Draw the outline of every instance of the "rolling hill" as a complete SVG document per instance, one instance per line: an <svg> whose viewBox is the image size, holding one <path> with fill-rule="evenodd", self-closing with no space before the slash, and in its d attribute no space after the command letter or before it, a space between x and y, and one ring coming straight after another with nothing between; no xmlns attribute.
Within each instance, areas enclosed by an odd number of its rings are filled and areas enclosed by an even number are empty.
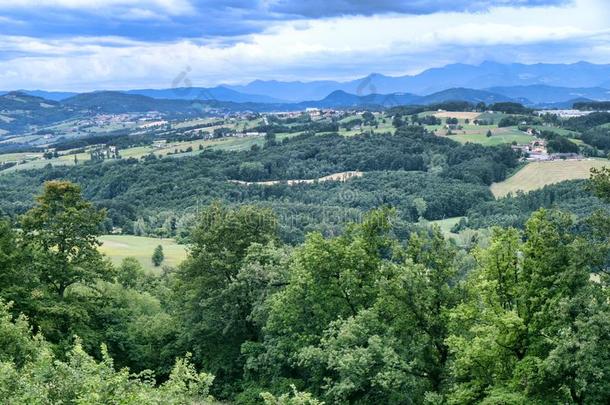
<svg viewBox="0 0 610 405"><path fill-rule="evenodd" d="M22 131L32 126L37 126L63 120L74 114L71 110L57 102L19 92L10 92L0 96L0 129L10 133Z"/></svg>

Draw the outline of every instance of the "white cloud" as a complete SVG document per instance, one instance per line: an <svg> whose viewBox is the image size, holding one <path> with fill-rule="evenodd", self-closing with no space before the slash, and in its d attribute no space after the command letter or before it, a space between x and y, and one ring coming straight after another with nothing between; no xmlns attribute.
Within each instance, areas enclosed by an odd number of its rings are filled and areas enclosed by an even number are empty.
<svg viewBox="0 0 610 405"><path fill-rule="evenodd" d="M112 37L45 40L22 37L0 37L0 52L26 53L31 56L20 56L0 62L0 89L37 87L80 90L102 88L169 87L176 76L189 65L189 79L196 85L213 85L224 82L237 83L259 78L303 79L327 78L340 79L358 77L373 71L391 74L413 73L432 66L453 62L477 63L487 59L530 62L574 62L584 58L593 62L610 63L610 18L602 0L578 0L573 6L520 9L499 6L486 13L442 13L420 16L393 15L369 17L352 17L280 23L259 34L250 35L231 45L219 46L188 40L160 43L147 43ZM556 52L557 44L565 44L560 54ZM57 0L70 4L70 0Z"/></svg>

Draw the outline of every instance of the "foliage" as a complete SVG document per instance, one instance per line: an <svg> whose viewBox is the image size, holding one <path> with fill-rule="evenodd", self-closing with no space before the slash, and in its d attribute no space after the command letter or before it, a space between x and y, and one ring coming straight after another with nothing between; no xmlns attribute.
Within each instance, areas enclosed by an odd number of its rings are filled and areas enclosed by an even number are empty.
<svg viewBox="0 0 610 405"><path fill-rule="evenodd" d="M214 204L201 213L199 224L193 232L190 256L179 269L174 289L179 307L177 311L184 326L183 342L195 355L195 359L213 372L222 383L227 384L237 379L243 367L243 360L240 354L241 345L248 340L256 340L261 325L257 323L255 311L276 277L261 271L259 265L264 269L274 268L284 259L263 247L277 242L277 222L271 211L248 206L243 206L237 209L228 209L218 204Z"/></svg>
<svg viewBox="0 0 610 405"><path fill-rule="evenodd" d="M417 197L424 198L429 205L425 217L431 220L460 215L477 203L492 198L483 186L502 180L517 163L517 157L508 146L490 148L477 145L460 145L448 139L430 134L421 126L404 126L394 134L366 134L349 137L334 135L301 135L278 142L273 146L238 152L205 150L197 156L178 158L152 158L142 162L130 158L104 163L88 163L72 167L56 167L40 170L16 172L0 176L1 209L14 217L27 211L31 206L30 202L45 181L62 179L79 183L85 196L108 211L102 226L107 233L120 228L123 232L164 237L187 236L198 206L209 204L217 200L236 205L258 203L279 211L293 213L290 218L316 215L323 210L348 207L356 217L382 204L390 204L402 211L398 214L405 220L418 219L411 201ZM331 174L356 170L365 172L364 178L341 183L311 184L292 188L283 184L271 187L247 186L233 183L228 180L259 181L301 179L315 179ZM336 221L337 215L330 214L327 227L312 220L290 222L281 216L282 238L291 243L301 243L308 231L317 230L329 235L342 227L346 221ZM419 187L410 187L411 182L417 182Z"/></svg>
<svg viewBox="0 0 610 405"><path fill-rule="evenodd" d="M212 402L211 394L224 401L242 404L411 404L487 404L608 403L610 399L610 311L608 270L610 223L606 202L610 199L608 169L594 170L591 182L565 183L524 195L480 202L457 228L516 222L523 229L494 227L487 243L478 244L474 235L464 249L434 226L412 224L404 229L406 215L371 196L375 179L410 196L388 199L393 207L409 202L410 215L420 217L450 210L438 201L467 201L430 190L444 187L448 194L478 193L483 181L512 163L510 151L470 145L445 150L443 140L435 153L421 158L426 166L437 167L436 173L381 173L344 183L252 189L248 201L270 193L293 204L306 189L312 202L322 203L339 190L361 191L354 206L381 206L329 236L313 231L295 248L281 242L281 224L273 210L259 205L213 203L200 210L190 232L189 258L176 269L165 267L160 275L147 275L136 260L127 258L116 270L96 251L103 213L82 197L78 186L64 181L48 182L33 208L23 216L22 229L0 221L0 299L13 301L11 305L0 304L0 401L4 403L160 403L183 404ZM569 208L570 213L537 207L541 206Z"/></svg>
<svg viewBox="0 0 610 405"><path fill-rule="evenodd" d="M604 349L605 342L591 340L593 334L604 341L609 338L593 332L607 327L608 304L599 285L589 282L589 270L583 243L570 232L571 222L568 215L541 210L534 214L526 226L523 243L518 232L513 229L502 230L496 229L489 250L479 253L481 266L470 279L471 297L452 312L453 334L447 341L454 355L451 370L456 382L449 396L451 403L552 403L602 403L608 401L608 388L605 382L597 377L608 372L607 364L610 353Z"/></svg>
<svg viewBox="0 0 610 405"><path fill-rule="evenodd" d="M29 325L23 316L15 320L9 315L7 306L0 302L0 338L3 343L0 347L0 401L7 404L60 403L101 404L115 403L128 404L179 404L210 403L214 400L209 395L209 388L214 380L212 375L197 372L187 358L177 360L167 381L156 388L151 373L131 374L128 369L116 370L112 359L106 349L102 346L102 360L98 362L85 352L81 344L78 340L63 360L57 359L52 353L47 342L40 335L32 336Z"/></svg>
<svg viewBox="0 0 610 405"><path fill-rule="evenodd" d="M593 112L593 113L578 117L574 117L564 121L563 125L567 129L579 132L584 132L598 126L605 124L610 123L610 112Z"/></svg>
<svg viewBox="0 0 610 405"><path fill-rule="evenodd" d="M165 258L163 251L163 247L159 244L155 249L151 258L153 263L155 267L159 267L164 260Z"/></svg>
<svg viewBox="0 0 610 405"><path fill-rule="evenodd" d="M593 146L599 149L606 151L610 151L610 128L598 127L600 128L593 128L586 131L581 134L582 141L589 145Z"/></svg>
<svg viewBox="0 0 610 405"><path fill-rule="evenodd" d="M508 114L529 114L532 110L525 107L521 104L513 102L500 102L496 103L493 103L486 108L491 111L498 112L502 112Z"/></svg>

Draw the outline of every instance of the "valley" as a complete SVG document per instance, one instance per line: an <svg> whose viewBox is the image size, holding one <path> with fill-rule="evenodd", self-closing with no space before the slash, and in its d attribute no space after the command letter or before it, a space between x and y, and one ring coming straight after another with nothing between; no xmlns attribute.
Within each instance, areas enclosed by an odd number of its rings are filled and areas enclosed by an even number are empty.
<svg viewBox="0 0 610 405"><path fill-rule="evenodd" d="M0 404L17 405L603 405L610 404L610 11L603 0L234 1L156 0L19 0L0 3Z"/></svg>

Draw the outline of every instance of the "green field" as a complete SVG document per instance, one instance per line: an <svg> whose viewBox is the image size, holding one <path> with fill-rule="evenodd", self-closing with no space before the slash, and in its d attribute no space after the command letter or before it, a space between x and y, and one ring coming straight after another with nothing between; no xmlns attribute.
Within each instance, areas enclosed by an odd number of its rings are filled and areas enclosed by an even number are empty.
<svg viewBox="0 0 610 405"><path fill-rule="evenodd" d="M557 183L565 180L582 179L589 178L591 168L597 168L605 166L610 166L610 161L598 159L589 159L585 160L560 160L545 162L533 162L529 163L503 182L492 184L491 190L495 197L503 197L510 193L521 191L525 192L541 188L547 185Z"/></svg>
<svg viewBox="0 0 610 405"><path fill-rule="evenodd" d="M100 251L108 256L114 265L119 265L124 258L129 257L135 257L143 266L147 270L153 272L157 272L161 269L154 266L151 260L153 252L157 245L161 245L163 248L165 259L162 265L173 266L179 265L186 257L186 247L183 245L179 245L172 239L164 239L123 235L106 235L99 238L101 242Z"/></svg>
<svg viewBox="0 0 610 405"><path fill-rule="evenodd" d="M534 139L532 136L525 133L514 128L500 128L488 126L480 126L476 129L468 128L471 126L465 126L464 128L465 134L460 131L455 131L455 135L448 135L449 138L461 143L476 143L488 146L493 146L503 144L511 144L515 142L519 144L529 143ZM492 132L492 136L487 137L487 133L488 129Z"/></svg>
<svg viewBox="0 0 610 405"><path fill-rule="evenodd" d="M451 230L455 225L459 223L459 222L463 217L450 217L452 218L448 218L441 220L430 221L429 224L432 225L437 225L445 235L451 236L452 235Z"/></svg>

